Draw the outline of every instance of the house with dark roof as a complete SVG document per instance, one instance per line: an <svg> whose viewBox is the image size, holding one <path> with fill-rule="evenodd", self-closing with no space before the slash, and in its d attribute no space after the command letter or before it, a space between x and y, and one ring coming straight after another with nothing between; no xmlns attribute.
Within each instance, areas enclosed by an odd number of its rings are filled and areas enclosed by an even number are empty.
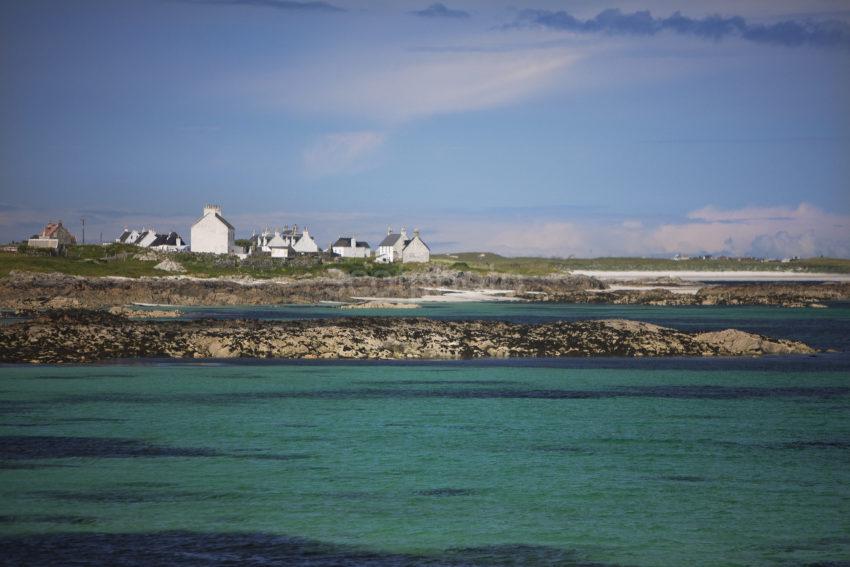
<svg viewBox="0 0 850 567"><path fill-rule="evenodd" d="M167 234L161 234L152 229L132 230L125 228L121 235L115 241L116 243L133 244L140 247L153 249L168 252L183 251L188 249L188 245L177 233L173 231Z"/></svg>
<svg viewBox="0 0 850 567"><path fill-rule="evenodd" d="M221 207L217 205L206 205L203 210L203 216L192 225L190 235L192 252L220 254L233 254L243 252L235 246L235 228L221 214Z"/></svg>
<svg viewBox="0 0 850 567"><path fill-rule="evenodd" d="M414 238L408 238L404 228L398 233L394 233L391 228L388 228L387 235L379 245L375 261L381 263L403 262L404 263L424 263L430 261L430 249L421 238L418 229L414 231Z"/></svg>
<svg viewBox="0 0 850 567"><path fill-rule="evenodd" d="M63 226L61 221L54 223L48 223L38 235L33 235L28 241L28 246L36 248L42 248L57 249L69 245L76 244L76 238Z"/></svg>
<svg viewBox="0 0 850 567"><path fill-rule="evenodd" d="M125 244L136 244L137 241L141 233L135 229L131 230L125 227L124 231L122 233L115 241L116 243Z"/></svg>
<svg viewBox="0 0 850 567"><path fill-rule="evenodd" d="M339 237L337 241L332 244L331 249L333 253L345 258L367 258L371 256L371 249L368 242L356 240L356 237Z"/></svg>

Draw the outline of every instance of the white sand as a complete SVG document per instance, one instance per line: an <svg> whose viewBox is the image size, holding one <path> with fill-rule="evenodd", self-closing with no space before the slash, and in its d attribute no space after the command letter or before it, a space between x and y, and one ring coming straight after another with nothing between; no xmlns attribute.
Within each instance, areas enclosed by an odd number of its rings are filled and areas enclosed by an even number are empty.
<svg viewBox="0 0 850 567"><path fill-rule="evenodd" d="M375 297L355 297L352 299L368 301L388 301L396 303L443 303L468 302L520 301L520 299L513 296L514 290L497 290L489 289L467 290L456 290L445 288L422 288L428 291L432 291L443 292L438 294L427 295L417 298L397 298Z"/></svg>
<svg viewBox="0 0 850 567"><path fill-rule="evenodd" d="M601 290L591 289L586 291L593 293L601 293L615 291L634 291L663 290L668 291L674 294L689 295L694 295L700 290L702 286L688 285L690 286L674 286L652 285L623 285L611 284L607 289Z"/></svg>
<svg viewBox="0 0 850 567"><path fill-rule="evenodd" d="M633 280L646 279L653 280L664 277L681 279L682 281L697 282L728 281L733 282L788 282L811 281L836 282L850 282L850 274L841 274L785 271L610 271L588 270L575 270L570 273L578 275L584 275L604 280Z"/></svg>

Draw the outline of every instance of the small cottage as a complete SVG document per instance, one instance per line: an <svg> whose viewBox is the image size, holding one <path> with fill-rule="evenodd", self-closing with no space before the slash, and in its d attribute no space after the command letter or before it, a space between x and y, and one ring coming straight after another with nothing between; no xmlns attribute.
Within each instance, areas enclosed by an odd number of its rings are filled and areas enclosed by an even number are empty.
<svg viewBox="0 0 850 567"><path fill-rule="evenodd" d="M65 246L76 244L76 238L63 226L61 221L55 223L48 223L38 235L33 235L28 241L28 246L35 248L46 248L56 250Z"/></svg>
<svg viewBox="0 0 850 567"><path fill-rule="evenodd" d="M407 238L407 234L404 228L398 233L394 233L391 228L388 228L387 237L380 243L375 261L381 263L403 262L404 263L427 263L430 259L430 249L420 237L418 229L414 231L414 237L410 239Z"/></svg>
<svg viewBox="0 0 850 567"><path fill-rule="evenodd" d="M359 241L354 237L340 237L337 241L332 244L331 248L333 253L344 258L367 258L371 256L371 249L367 241Z"/></svg>

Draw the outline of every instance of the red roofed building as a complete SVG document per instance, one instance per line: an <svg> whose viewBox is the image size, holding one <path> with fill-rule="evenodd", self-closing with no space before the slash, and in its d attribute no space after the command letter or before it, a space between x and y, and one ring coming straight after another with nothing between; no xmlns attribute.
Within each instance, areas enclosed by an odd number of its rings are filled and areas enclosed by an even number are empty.
<svg viewBox="0 0 850 567"><path fill-rule="evenodd" d="M48 223L44 228L39 235L35 235L28 240L28 246L39 248L48 248L57 249L63 246L76 244L76 238L64 227L61 222L54 223Z"/></svg>

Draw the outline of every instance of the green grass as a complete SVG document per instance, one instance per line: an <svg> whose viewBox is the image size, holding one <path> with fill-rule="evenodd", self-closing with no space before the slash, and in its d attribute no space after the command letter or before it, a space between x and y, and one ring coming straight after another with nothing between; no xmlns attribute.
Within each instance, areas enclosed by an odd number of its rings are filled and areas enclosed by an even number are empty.
<svg viewBox="0 0 850 567"><path fill-rule="evenodd" d="M574 258L567 259L528 257L505 257L491 253L468 252L464 253L432 255L432 263L441 264L452 269L476 272L500 272L527 275L543 275L573 270L596 270L619 271L634 270L663 271L706 271L729 270L790 271L843 273L850 273L850 259L816 258L796 260L788 263L782 263L778 261L762 261L750 259L675 260L658 258L615 257L582 259Z"/></svg>
<svg viewBox="0 0 850 567"><path fill-rule="evenodd" d="M52 256L44 251L34 250L16 253L0 252L0 277L8 275L10 271L53 272L84 276L117 276L124 277L161 276L170 274L153 268L166 254L158 253L158 260L142 260L135 257L149 252L131 245L110 244L106 245L80 245L68 247L65 255ZM337 262L306 257L288 261L269 258L241 261L234 257L186 253L167 255L182 265L186 270L185 275L204 277L240 276L263 279L278 277L314 277L326 275L328 269L337 269L354 276L389 277L421 269L422 265L376 264L372 259L349 259Z"/></svg>
<svg viewBox="0 0 850 567"><path fill-rule="evenodd" d="M729 259L672 261L668 259L636 258L613 258L567 259L523 257L504 257L494 253L465 253L432 255L431 265L439 265L455 271L478 273L498 272L521 275L544 275L573 270L737 270L782 271L793 270L810 272L850 273L850 259L816 258L799 260L787 263ZM337 262L304 258L288 261L266 259L240 262L236 258L203 254L180 253L168 255L186 268L186 274L199 277L243 276L255 278L298 277L310 278L325 275L329 269L337 269L354 276L390 277L428 269L429 264L377 264L371 259L348 259ZM135 258L147 251L131 245L110 244L106 245L80 245L69 247L65 256L52 256L39 252L19 253L0 252L0 276L7 276L11 270L35 272L58 272L72 275L140 277L169 275L153 268L160 260L150 261Z"/></svg>

